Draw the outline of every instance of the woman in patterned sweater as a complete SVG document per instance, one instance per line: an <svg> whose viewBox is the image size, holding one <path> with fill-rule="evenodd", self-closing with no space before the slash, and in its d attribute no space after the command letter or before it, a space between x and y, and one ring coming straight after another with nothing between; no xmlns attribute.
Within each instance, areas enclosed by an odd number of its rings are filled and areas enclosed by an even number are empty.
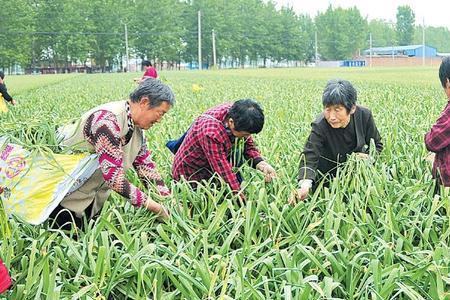
<svg viewBox="0 0 450 300"><path fill-rule="evenodd" d="M165 185L151 158L143 130L147 130L160 120L169 110L175 102L174 95L170 88L158 80L150 78L142 82L130 95L129 100L112 102L97 107L82 115L78 121L63 127L60 131L62 138L61 144L74 150L87 151L98 154L99 168L74 191L67 195L51 215L59 227L72 221L72 217L78 227L82 227L82 217L92 218L99 213L111 190L116 192L128 199L136 207L144 207L164 218L169 216L167 210L161 205L149 197L137 187L128 181L125 175L127 169L134 168L142 182L148 187L154 187L160 195L165 196L169 195L170 191Z"/></svg>

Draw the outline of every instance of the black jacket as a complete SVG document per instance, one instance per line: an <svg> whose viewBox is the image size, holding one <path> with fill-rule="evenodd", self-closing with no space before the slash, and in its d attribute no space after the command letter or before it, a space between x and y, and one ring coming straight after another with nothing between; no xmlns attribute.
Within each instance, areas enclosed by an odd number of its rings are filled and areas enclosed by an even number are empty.
<svg viewBox="0 0 450 300"><path fill-rule="evenodd" d="M0 94L2 94L3 98L7 101L11 102L13 99L9 94L7 91L6 85L3 83L4 84L0 84Z"/></svg>

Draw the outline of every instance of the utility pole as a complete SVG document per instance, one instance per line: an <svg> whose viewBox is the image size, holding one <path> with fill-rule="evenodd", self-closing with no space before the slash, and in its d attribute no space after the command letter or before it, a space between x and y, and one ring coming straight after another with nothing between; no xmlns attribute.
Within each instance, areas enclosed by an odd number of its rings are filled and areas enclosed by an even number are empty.
<svg viewBox="0 0 450 300"><path fill-rule="evenodd" d="M373 56L372 51L373 53L372 47L373 49L372 40L372 33L370 33L370 67L372 67L372 54Z"/></svg>
<svg viewBox="0 0 450 300"><path fill-rule="evenodd" d="M201 43L201 12L199 9L198 14L198 60L199 70L202 70L202 60Z"/></svg>
<svg viewBox="0 0 450 300"><path fill-rule="evenodd" d="M425 52L426 48L425 47L425 22L423 17L423 22L422 41L422 65L425 66Z"/></svg>
<svg viewBox="0 0 450 300"><path fill-rule="evenodd" d="M122 23L124 24L125 32L125 39L126 61L126 72L129 72L129 54L128 41L128 37L127 24L126 23Z"/></svg>
<svg viewBox="0 0 450 300"><path fill-rule="evenodd" d="M315 33L315 67L318 67L318 45L317 30Z"/></svg>
<svg viewBox="0 0 450 300"><path fill-rule="evenodd" d="M217 67L216 62L216 54L215 37L215 32L213 28L212 31L212 40L213 56L213 63L214 67Z"/></svg>

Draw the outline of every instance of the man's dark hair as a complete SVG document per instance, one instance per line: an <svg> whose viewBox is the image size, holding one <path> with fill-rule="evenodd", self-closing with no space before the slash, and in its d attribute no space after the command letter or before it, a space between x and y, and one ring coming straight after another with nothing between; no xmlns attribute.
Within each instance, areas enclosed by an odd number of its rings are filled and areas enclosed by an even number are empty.
<svg viewBox="0 0 450 300"><path fill-rule="evenodd" d="M3 80L5 76L4 72L2 71L0 71L0 78Z"/></svg>
<svg viewBox="0 0 450 300"><path fill-rule="evenodd" d="M229 118L233 119L236 131L244 131L252 134L256 134L260 132L263 128L264 122L264 115L263 110L259 103L252 99L242 99L235 102L232 106L229 111Z"/></svg>
<svg viewBox="0 0 450 300"><path fill-rule="evenodd" d="M151 62L147 60L143 60L142 62L142 66L147 66L148 67L152 66Z"/></svg>
<svg viewBox="0 0 450 300"><path fill-rule="evenodd" d="M450 57L444 57L442 60L439 70L439 77L443 88L446 88L446 85L447 79L450 80Z"/></svg>
<svg viewBox="0 0 450 300"><path fill-rule="evenodd" d="M149 77L142 81L139 85L130 95L130 100L133 102L138 102L144 97L148 97L150 102L149 103L150 108L157 107L164 101L169 103L172 107L175 103L175 97L170 87L160 81L160 80Z"/></svg>
<svg viewBox="0 0 450 300"><path fill-rule="evenodd" d="M349 114L351 110L356 103L357 99L357 92L356 90L349 81L340 79L329 80L324 90L322 100L323 106L326 107L333 105L343 105L346 109Z"/></svg>

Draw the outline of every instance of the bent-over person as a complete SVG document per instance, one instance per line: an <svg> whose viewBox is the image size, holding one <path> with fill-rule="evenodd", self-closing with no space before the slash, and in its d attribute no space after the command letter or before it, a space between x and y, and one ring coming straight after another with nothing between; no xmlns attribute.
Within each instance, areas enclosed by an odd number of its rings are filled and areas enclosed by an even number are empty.
<svg viewBox="0 0 450 300"><path fill-rule="evenodd" d="M222 104L210 109L197 118L179 142L179 149L175 149L175 156L172 169L172 178L177 181L183 178L189 181L195 186L198 181L209 180L215 173L222 178L234 192L238 193L241 188L242 177L235 169L240 167L245 160L253 167L264 173L266 181L271 181L276 175L275 170L262 157L251 136L262 131L264 123L264 114L262 108L254 99L244 99L231 103ZM245 198L241 192L241 199Z"/></svg>
<svg viewBox="0 0 450 300"><path fill-rule="evenodd" d="M78 189L67 195L51 215L59 226L71 221L73 217L77 226L82 226L82 217L92 218L99 213L111 192L114 191L126 198L136 207L143 207L163 217L168 217L168 213L164 207L147 196L143 191L133 184L126 178L125 174L128 169L134 168L142 182L149 188L153 186L163 196L169 195L170 191L165 185L151 157L151 153L147 146L144 130L148 130L164 116L175 103L174 94L170 88L158 80L150 78L143 81L130 95L129 100L111 102L97 107L82 115L80 119L73 123L63 127L60 131L62 138L61 145L75 150L86 151L97 154L99 167ZM64 209L70 210L68 214Z"/></svg>

